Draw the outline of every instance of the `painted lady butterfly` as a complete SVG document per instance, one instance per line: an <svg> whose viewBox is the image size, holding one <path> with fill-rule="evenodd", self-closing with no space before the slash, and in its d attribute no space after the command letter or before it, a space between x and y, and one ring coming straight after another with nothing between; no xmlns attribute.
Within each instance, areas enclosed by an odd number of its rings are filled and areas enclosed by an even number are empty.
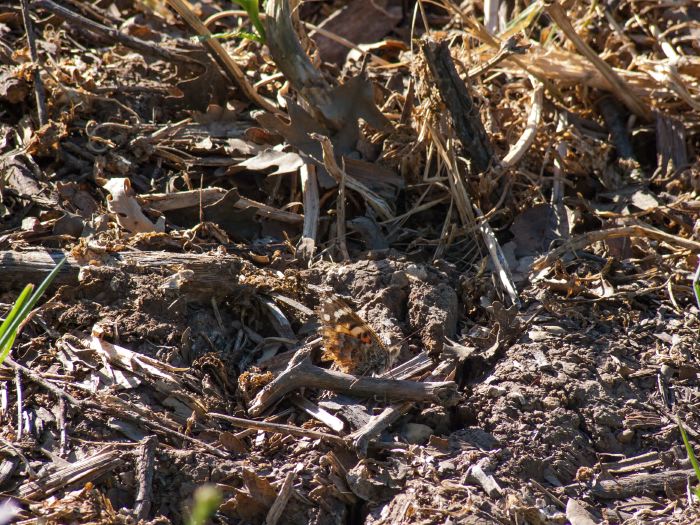
<svg viewBox="0 0 700 525"><path fill-rule="evenodd" d="M343 372L358 375L369 375L380 374L389 369L396 354L384 345L374 330L362 319L342 300L336 297L328 297L323 299L319 309L319 315L322 325L322 334L325 351L324 358L332 360L336 368Z"/></svg>

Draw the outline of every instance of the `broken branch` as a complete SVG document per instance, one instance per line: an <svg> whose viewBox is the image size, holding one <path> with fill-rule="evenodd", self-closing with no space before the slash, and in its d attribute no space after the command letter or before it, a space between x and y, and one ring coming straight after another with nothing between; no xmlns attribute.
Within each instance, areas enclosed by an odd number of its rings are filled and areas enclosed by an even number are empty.
<svg viewBox="0 0 700 525"><path fill-rule="evenodd" d="M298 361L294 360L286 370L260 391L247 411L254 416L260 415L269 407L288 393L301 388L319 388L364 397L376 396L384 399L432 402L447 405L455 403L457 396L457 384L451 381L435 382L419 382L404 380L383 379L368 377L358 377L340 372L324 369L313 364L307 357Z"/></svg>

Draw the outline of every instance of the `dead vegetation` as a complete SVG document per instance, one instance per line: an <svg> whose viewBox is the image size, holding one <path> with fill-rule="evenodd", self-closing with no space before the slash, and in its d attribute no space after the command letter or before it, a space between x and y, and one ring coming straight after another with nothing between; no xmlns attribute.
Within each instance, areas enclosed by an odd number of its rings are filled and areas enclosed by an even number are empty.
<svg viewBox="0 0 700 525"><path fill-rule="evenodd" d="M180 523L186 520L196 487L214 483L223 495L214 523L575 523L696 523L699 518L694 476L676 424L680 416L695 447L700 443L698 309L692 283L700 252L700 21L696 2L401 2L390 0L299 2L268 0L257 24L225 1L24 0L0 4L0 299L6 312L24 283L37 282L65 255L68 261L0 369L0 488L21 523ZM341 295L373 329L359 335L350 324L340 342L360 341L398 355L391 369L375 376L350 374L352 361L327 363L329 336L316 307L325 296Z"/></svg>

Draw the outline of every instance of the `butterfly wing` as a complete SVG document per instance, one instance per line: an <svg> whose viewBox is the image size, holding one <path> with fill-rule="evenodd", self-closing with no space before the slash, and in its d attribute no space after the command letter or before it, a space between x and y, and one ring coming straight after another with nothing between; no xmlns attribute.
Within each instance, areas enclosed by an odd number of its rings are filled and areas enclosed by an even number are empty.
<svg viewBox="0 0 700 525"><path fill-rule="evenodd" d="M362 375L384 371L390 363L390 354L373 329L342 300L336 297L330 297L323 300L319 309L319 315L322 325L322 334L324 346L324 357L334 362L336 368L344 372Z"/></svg>

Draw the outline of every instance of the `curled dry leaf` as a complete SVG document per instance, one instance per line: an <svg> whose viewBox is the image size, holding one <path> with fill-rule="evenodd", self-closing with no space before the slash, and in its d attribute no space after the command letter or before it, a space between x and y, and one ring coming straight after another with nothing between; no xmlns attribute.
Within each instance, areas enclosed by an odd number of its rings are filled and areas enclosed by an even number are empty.
<svg viewBox="0 0 700 525"><path fill-rule="evenodd" d="M20 75L16 68L7 68L0 72L0 100L5 101L11 104L15 104L23 102L26 98L30 91L30 87L26 80Z"/></svg>
<svg viewBox="0 0 700 525"><path fill-rule="evenodd" d="M356 146L360 136L359 129L360 118L377 130L384 131L390 127L390 123L374 103L374 88L368 80L358 76L352 78L345 83L330 90L328 97L329 103L324 108L324 113L329 116L328 120L336 126L320 121L292 100L285 97L290 119L288 124L276 116L269 113L257 114L256 118L263 127L273 130L285 138L286 142L299 150L302 157L307 156L319 167L319 182L324 189L335 185L333 179L326 173L319 144L310 137L315 133L330 138L336 156L357 154Z"/></svg>
<svg viewBox="0 0 700 525"><path fill-rule="evenodd" d="M102 186L111 194L107 198L107 206L109 211L114 214L118 224L123 228L132 233L141 233L159 231L165 231L162 224L155 224L146 217L143 212L135 197L135 193L128 178L113 178Z"/></svg>
<svg viewBox="0 0 700 525"><path fill-rule="evenodd" d="M50 157L54 156L60 145L61 140L68 136L68 129L65 123L52 120L33 133L27 145L27 152L31 155L38 157Z"/></svg>
<svg viewBox="0 0 700 525"><path fill-rule="evenodd" d="M244 485L244 489L234 489L234 496L226 502L220 507L220 511L225 514L248 522L259 523L264 517L274 502L277 494L274 488L266 478L259 476L254 472L250 470L244 469L242 475Z"/></svg>
<svg viewBox="0 0 700 525"><path fill-rule="evenodd" d="M38 169L29 156L15 155L8 155L0 158L0 183L4 188L12 190L19 198L30 200L34 203L46 208L54 208L58 206L59 202L58 195L39 180L35 174Z"/></svg>
<svg viewBox="0 0 700 525"><path fill-rule="evenodd" d="M274 149L267 149L248 159L237 165L253 171L259 171L274 166L278 168L269 175L278 175L295 172L305 163L297 153L291 152L285 152Z"/></svg>
<svg viewBox="0 0 700 525"><path fill-rule="evenodd" d="M167 98L168 102L192 110L205 111L211 103L221 106L225 106L227 97L228 81L204 50L197 50L185 53L201 63L193 73L191 64L179 64L179 77L197 75L181 81L176 85L181 94Z"/></svg>

